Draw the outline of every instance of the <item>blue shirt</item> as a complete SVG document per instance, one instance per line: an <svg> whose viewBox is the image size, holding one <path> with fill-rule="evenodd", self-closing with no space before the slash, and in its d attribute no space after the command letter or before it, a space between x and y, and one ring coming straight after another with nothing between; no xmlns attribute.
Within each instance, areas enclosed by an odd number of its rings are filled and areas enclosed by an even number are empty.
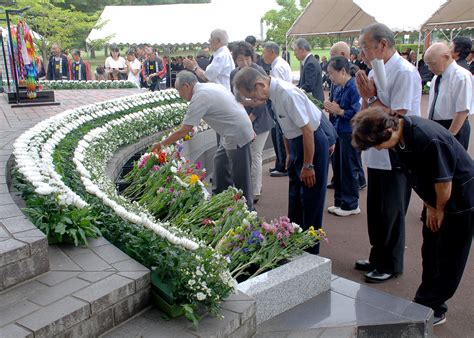
<svg viewBox="0 0 474 338"><path fill-rule="evenodd" d="M344 111L344 115L340 116L338 115L333 118L333 122L338 133L352 133L351 120L354 116L360 109L360 97L356 85L355 78L353 77L343 86L333 86L331 96L333 101L337 103Z"/></svg>

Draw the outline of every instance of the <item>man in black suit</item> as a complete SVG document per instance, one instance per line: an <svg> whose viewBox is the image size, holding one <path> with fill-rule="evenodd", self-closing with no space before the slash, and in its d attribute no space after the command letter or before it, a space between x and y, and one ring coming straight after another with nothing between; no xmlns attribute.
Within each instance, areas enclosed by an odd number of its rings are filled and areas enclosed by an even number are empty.
<svg viewBox="0 0 474 338"><path fill-rule="evenodd" d="M295 41L293 45L294 53L297 59L302 63L300 71L300 78L298 86L305 91L311 93L318 100L322 102L324 101L324 96L322 84L322 72L321 67L319 63L314 56L310 53L310 46L307 40L303 38L300 38Z"/></svg>

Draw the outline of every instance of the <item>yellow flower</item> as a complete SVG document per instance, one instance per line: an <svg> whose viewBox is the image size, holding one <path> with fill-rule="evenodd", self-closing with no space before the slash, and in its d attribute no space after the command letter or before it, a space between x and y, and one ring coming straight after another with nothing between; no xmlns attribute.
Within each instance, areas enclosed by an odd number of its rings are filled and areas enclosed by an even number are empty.
<svg viewBox="0 0 474 338"><path fill-rule="evenodd" d="M310 236L317 237L318 235L317 231L314 228L314 226L310 226L308 230L308 233Z"/></svg>
<svg viewBox="0 0 474 338"><path fill-rule="evenodd" d="M191 136L188 134L184 136L183 139L185 141L187 141L191 139Z"/></svg>
<svg viewBox="0 0 474 338"><path fill-rule="evenodd" d="M190 184L192 185L198 182L199 180L199 176L195 174L192 174L190 178Z"/></svg>

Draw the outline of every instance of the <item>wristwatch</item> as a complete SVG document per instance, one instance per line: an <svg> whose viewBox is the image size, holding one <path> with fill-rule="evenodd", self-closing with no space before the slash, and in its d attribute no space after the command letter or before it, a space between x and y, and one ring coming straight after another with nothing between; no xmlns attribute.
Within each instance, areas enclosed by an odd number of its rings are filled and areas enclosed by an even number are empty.
<svg viewBox="0 0 474 338"><path fill-rule="evenodd" d="M303 164L303 168L306 169L314 170L312 169L314 169L314 165L311 163L309 164Z"/></svg>
<svg viewBox="0 0 474 338"><path fill-rule="evenodd" d="M367 101L367 102L369 106L373 104L374 102L378 100L378 97L376 96L372 96L368 98Z"/></svg>

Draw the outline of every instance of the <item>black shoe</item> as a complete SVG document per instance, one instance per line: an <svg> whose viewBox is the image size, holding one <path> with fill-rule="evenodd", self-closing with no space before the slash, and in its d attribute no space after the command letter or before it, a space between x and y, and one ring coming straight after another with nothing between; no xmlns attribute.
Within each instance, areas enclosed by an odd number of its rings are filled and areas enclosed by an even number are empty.
<svg viewBox="0 0 474 338"><path fill-rule="evenodd" d="M288 176L288 172L286 171L282 172L284 171L273 170L275 171L270 172L270 176L273 177L281 177Z"/></svg>
<svg viewBox="0 0 474 338"><path fill-rule="evenodd" d="M374 270L374 268L371 263L367 260L357 260L355 263L355 268L356 270L365 271L369 272Z"/></svg>
<svg viewBox="0 0 474 338"><path fill-rule="evenodd" d="M334 189L334 184L332 181L331 183L327 185L327 189Z"/></svg>
<svg viewBox="0 0 474 338"><path fill-rule="evenodd" d="M446 315L444 314L440 315L442 316L437 316L435 315L433 319L433 326L441 325L442 324L446 323L447 319L446 320Z"/></svg>
<svg viewBox="0 0 474 338"><path fill-rule="evenodd" d="M274 168L269 168L269 172L271 172L277 170L275 166Z"/></svg>
<svg viewBox="0 0 474 338"><path fill-rule="evenodd" d="M365 189L367 186L367 184L364 184L360 186L359 189L360 191Z"/></svg>
<svg viewBox="0 0 474 338"><path fill-rule="evenodd" d="M259 196L254 196L253 199L253 204L257 204L259 200Z"/></svg>
<svg viewBox="0 0 474 338"><path fill-rule="evenodd" d="M365 274L366 282L373 283L379 283L387 281L398 276L400 274L396 273L392 273L394 274L389 273L379 272L376 268L372 271L368 272Z"/></svg>

